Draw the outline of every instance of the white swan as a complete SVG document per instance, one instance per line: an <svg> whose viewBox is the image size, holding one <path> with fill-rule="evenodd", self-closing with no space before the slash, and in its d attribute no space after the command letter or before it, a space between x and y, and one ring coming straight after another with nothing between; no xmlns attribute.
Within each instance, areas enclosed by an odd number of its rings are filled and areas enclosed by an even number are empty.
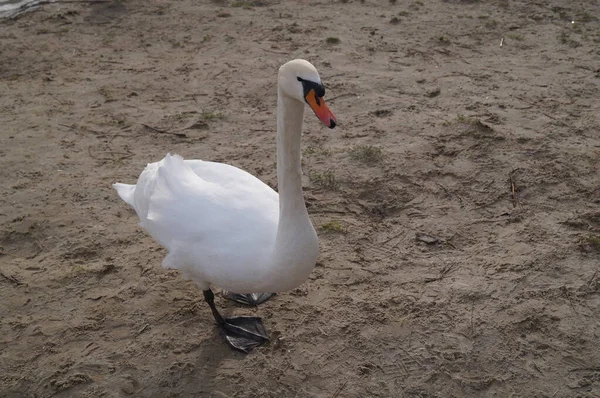
<svg viewBox="0 0 600 398"><path fill-rule="evenodd" d="M113 185L122 199L134 208L140 220L140 225L158 242L169 251L163 262L163 267L179 269L184 278L193 280L203 292L217 322L224 329L228 344L245 352L269 340L259 317L222 318L216 308L210 286L215 285L235 293L231 297L239 301L253 302L251 293L260 292L274 293L292 289L304 282L314 267L318 254L318 239L305 206L301 182L301 136L305 101L328 128L335 128L336 119L323 100L325 91L316 68L307 61L298 59L286 63L279 69L277 115L277 174L279 195L263 182L246 172L230 165L199 160L183 160L180 156L167 154L163 160L147 165L135 185L117 183Z"/></svg>

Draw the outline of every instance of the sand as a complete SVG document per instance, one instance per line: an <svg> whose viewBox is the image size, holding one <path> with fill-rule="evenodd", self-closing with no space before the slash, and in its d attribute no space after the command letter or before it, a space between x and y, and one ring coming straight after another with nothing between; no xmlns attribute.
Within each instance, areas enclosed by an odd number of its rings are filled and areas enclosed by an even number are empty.
<svg viewBox="0 0 600 398"><path fill-rule="evenodd" d="M600 172L600 4L596 1L299 1L128 1L53 3L0 24L0 397L600 397ZM261 315L273 341L245 355L231 350L222 340L200 292L192 283L160 267L165 251L137 226L137 216L111 189L112 182L134 182L144 166L169 152L243 167L275 188L275 77L280 64L301 56L318 67L339 126L330 131L307 111L303 147L305 197L322 246L318 263L307 283L256 308L244 308L217 296L217 304L225 314Z"/></svg>

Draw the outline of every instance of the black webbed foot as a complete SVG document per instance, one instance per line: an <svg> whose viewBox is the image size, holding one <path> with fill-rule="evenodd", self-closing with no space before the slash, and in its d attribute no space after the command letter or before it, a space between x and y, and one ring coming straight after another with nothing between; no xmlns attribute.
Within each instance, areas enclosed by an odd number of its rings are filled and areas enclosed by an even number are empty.
<svg viewBox="0 0 600 398"><path fill-rule="evenodd" d="M229 299L242 304L249 306L256 306L263 303L275 295L274 293L260 293L242 294L232 293L234 292L222 291L225 298Z"/></svg>
<svg viewBox="0 0 600 398"><path fill-rule="evenodd" d="M216 321L224 332L227 343L233 348L241 351L247 353L255 347L265 343L269 341L264 325L259 317L246 317L246 316L227 318L223 318L216 308L214 301L214 293L209 289L203 291L205 299L211 310Z"/></svg>
<svg viewBox="0 0 600 398"><path fill-rule="evenodd" d="M225 337L228 344L233 348L247 353L254 348L269 341L266 331L261 319L258 317L248 317L242 316L240 317L225 318L224 322L221 326L225 333Z"/></svg>

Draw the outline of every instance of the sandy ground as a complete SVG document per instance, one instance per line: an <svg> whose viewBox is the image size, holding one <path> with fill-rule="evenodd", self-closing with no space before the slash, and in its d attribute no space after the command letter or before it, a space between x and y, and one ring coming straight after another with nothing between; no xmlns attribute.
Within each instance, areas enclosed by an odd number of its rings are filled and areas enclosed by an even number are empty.
<svg viewBox="0 0 600 398"><path fill-rule="evenodd" d="M600 4L596 1L356 1L133 1L53 4L0 25L0 397L600 397L600 68ZM321 240L321 256L308 282L256 308L243 308L218 297L218 305L227 314L256 314L262 316L273 341L247 355L230 350L221 339L198 288L159 266L165 252L137 226L137 218L110 187L112 182L134 182L144 166L169 152L241 166L275 187L275 79L278 66L295 57L307 58L319 68L340 127L330 132L307 112L303 150L306 201Z"/></svg>

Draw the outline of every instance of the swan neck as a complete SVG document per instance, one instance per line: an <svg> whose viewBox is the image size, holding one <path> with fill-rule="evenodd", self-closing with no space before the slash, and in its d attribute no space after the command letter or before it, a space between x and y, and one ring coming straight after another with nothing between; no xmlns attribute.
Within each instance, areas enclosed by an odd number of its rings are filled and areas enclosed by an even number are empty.
<svg viewBox="0 0 600 398"><path fill-rule="evenodd" d="M305 205L302 188L301 151L301 135L304 107L303 103L288 97L280 91L278 95L277 126L277 169L279 200L279 221L276 240L268 276L268 283L278 292L292 289L303 283L314 268L318 254L318 239Z"/></svg>
<svg viewBox="0 0 600 398"><path fill-rule="evenodd" d="M304 104L280 92L279 91L278 96L277 119L277 172L278 188L280 199L279 203L280 209L280 217L291 212L306 211L302 190L301 149L301 135L304 111Z"/></svg>

